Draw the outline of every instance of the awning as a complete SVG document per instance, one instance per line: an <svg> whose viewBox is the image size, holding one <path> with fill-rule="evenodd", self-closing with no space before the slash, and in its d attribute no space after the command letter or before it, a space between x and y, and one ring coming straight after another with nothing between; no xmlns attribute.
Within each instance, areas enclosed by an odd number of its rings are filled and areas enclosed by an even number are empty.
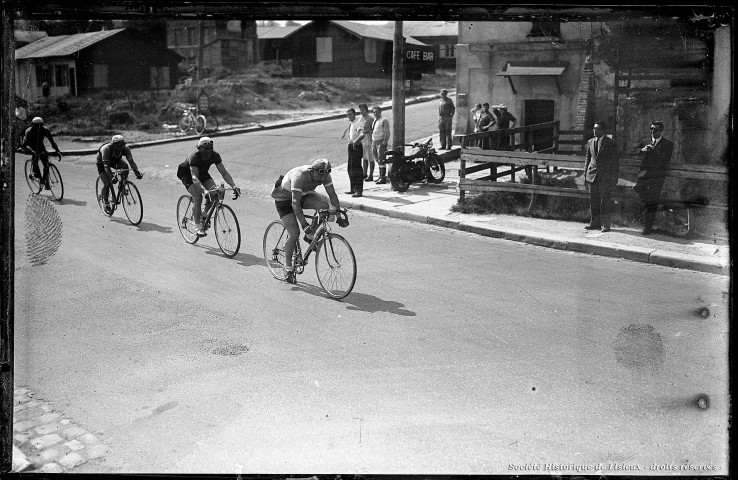
<svg viewBox="0 0 738 480"><path fill-rule="evenodd" d="M558 77L563 74L564 70L568 67L569 62L507 62L501 71L496 75L507 77L514 94L516 93L511 77L514 76L548 76L553 77L560 95L561 89L558 81Z"/></svg>

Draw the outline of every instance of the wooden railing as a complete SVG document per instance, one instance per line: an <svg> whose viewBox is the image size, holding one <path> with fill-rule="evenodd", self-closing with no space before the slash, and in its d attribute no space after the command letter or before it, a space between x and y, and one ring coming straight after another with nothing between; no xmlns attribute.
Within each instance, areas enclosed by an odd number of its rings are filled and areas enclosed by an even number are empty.
<svg viewBox="0 0 738 480"><path fill-rule="evenodd" d="M559 135L560 121L555 121L506 129L455 135L456 143L460 144L462 148L476 148L513 151L517 150L545 152L554 153L558 151L559 145ZM540 132L547 134L541 137Z"/></svg>

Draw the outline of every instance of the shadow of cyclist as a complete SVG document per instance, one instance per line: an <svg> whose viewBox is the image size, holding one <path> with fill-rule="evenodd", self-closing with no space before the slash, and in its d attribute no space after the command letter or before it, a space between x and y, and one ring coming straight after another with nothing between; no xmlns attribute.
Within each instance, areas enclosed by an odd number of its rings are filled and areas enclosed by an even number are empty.
<svg viewBox="0 0 738 480"><path fill-rule="evenodd" d="M386 312L390 314L405 316L417 316L415 312L406 309L404 304L394 301L383 300L375 296L362 293L352 292L347 297L335 301L346 304L348 310L368 312L369 313ZM293 291L297 290L315 296L327 299L331 299L319 285L314 285L302 282L298 280L297 285L291 285Z"/></svg>

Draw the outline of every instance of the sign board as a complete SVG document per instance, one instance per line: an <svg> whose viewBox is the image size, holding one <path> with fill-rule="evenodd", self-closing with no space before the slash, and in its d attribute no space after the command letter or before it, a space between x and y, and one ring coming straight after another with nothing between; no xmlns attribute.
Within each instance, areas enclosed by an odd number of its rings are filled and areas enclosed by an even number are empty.
<svg viewBox="0 0 738 480"><path fill-rule="evenodd" d="M198 112L202 113L209 112L210 104L209 99L209 95L202 91L197 98L197 102Z"/></svg>
<svg viewBox="0 0 738 480"><path fill-rule="evenodd" d="M419 80L422 73L433 74L436 72L435 61L438 56L438 47L431 45L417 45L405 43L403 50L404 52L404 65L406 78Z"/></svg>

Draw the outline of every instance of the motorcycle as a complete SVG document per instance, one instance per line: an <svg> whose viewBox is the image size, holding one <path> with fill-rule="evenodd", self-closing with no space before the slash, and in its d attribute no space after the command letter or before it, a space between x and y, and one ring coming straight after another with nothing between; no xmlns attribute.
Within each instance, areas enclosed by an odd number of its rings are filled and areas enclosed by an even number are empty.
<svg viewBox="0 0 738 480"><path fill-rule="evenodd" d="M388 150L385 155L385 163L393 163L389 177L392 184L399 192L404 192L409 188L410 184L420 182L424 180L428 183L441 183L445 177L445 167L443 162L436 152L432 145L432 138L423 143L405 144L419 150L407 156L404 155L404 147L398 147L397 150Z"/></svg>

